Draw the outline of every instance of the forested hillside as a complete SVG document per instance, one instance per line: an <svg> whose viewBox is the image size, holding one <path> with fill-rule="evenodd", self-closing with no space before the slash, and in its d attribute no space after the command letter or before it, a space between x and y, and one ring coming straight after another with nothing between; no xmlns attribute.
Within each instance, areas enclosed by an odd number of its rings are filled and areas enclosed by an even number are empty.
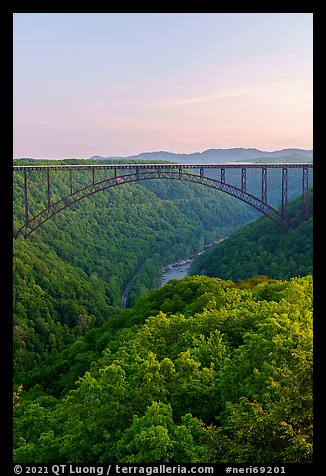
<svg viewBox="0 0 326 476"><path fill-rule="evenodd" d="M121 307L121 298L124 288L137 272L137 276L129 295L129 306L142 294L158 285L161 267L198 251L207 243L232 232L238 227L255 216L253 210L237 200L222 193L186 183L157 181L149 185L129 184L99 193L78 203L58 214L26 239L20 237L14 241L14 326L15 372L33 368L62 345L71 342L90 328L101 324ZM47 202L46 173L30 171L28 180L29 210L32 215L43 208ZM14 172L14 232L24 222L22 173ZM51 171L51 199L58 199L69 190L69 175ZM74 190L85 180L85 174L74 171L73 182Z"/></svg>
<svg viewBox="0 0 326 476"><path fill-rule="evenodd" d="M248 207L223 193L186 183L151 181L145 184L129 184L97 194L60 213L27 238L14 239L14 461L18 463L156 463L163 462L306 463L312 460L312 205L308 222L301 219L301 198L289 203L288 210L292 228L284 234L266 217L236 229L258 215ZM147 292L157 286L162 266L199 251L206 243L227 235L231 236L197 261L198 271L218 271L223 279L201 276L193 276L171 281L162 288ZM30 213L36 213L46 202L46 177L30 174L29 179ZM24 220L22 176L15 173L14 194L14 232ZM52 175L51 198L58 199L66 193L69 186L60 172ZM127 310L122 308L121 297L126 286L136 274ZM74 188L83 183L82 174L74 173Z"/></svg>
<svg viewBox="0 0 326 476"><path fill-rule="evenodd" d="M202 274L233 280L246 279L256 275L265 275L275 279L288 279L295 276L304 276L312 273L313 259L313 193L312 188L309 192L309 217L307 221L302 214L302 203L301 196L288 203L288 213L291 224L291 228L286 232L281 231L268 217L262 217L242 227L230 237L194 260L190 270L191 275Z"/></svg>
<svg viewBox="0 0 326 476"><path fill-rule="evenodd" d="M200 276L173 281L139 299L135 306L106 321L100 328L89 330L65 350L56 354L36 370L24 374L24 378L17 382L14 398L14 461L34 463L113 463L204 462L263 463L312 462L312 276L284 281L274 281L264 278L238 283Z"/></svg>

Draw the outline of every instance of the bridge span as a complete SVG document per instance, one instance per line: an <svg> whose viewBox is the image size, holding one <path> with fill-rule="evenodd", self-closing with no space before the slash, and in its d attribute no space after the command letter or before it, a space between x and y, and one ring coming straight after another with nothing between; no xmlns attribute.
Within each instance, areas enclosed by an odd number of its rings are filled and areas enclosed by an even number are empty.
<svg viewBox="0 0 326 476"><path fill-rule="evenodd" d="M287 214L288 192L288 169L300 169L302 173L301 184L302 212L307 220L308 216L308 201L309 169L313 168L313 163L242 163L205 164L137 163L129 164L84 164L64 165L60 164L46 165L13 165L14 172L23 174L24 222L15 234L14 239L21 235L26 238L40 226L57 214L77 202L96 193L125 184L147 180L177 180L195 183L221 191L235 197L251 206L274 221L282 230L287 230L290 225ZM29 192L28 183L36 178L31 178L31 172L38 172L46 176L44 183L47 200L42 209L34 214L29 213ZM268 198L268 173L269 169L281 169L281 179L279 185L281 196L281 206L279 210L272 206ZM67 181L67 193L59 199L53 200L51 192L54 171L59 171L65 174ZM247 187L247 177L249 169L258 169L260 177L260 193L249 193ZM86 182L82 185L75 187L73 179L76 171L82 171L85 176ZM228 178L228 170L239 171L239 186L232 184ZM210 176L212 171L214 171L214 177Z"/></svg>

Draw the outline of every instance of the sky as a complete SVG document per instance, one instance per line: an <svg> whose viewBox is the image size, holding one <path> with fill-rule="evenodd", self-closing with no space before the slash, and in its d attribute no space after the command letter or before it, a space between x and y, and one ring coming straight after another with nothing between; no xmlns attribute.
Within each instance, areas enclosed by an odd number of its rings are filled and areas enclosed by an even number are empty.
<svg viewBox="0 0 326 476"><path fill-rule="evenodd" d="M108 156L125 156L161 150L179 153L199 152L214 148L252 147L267 151L289 148L312 149L313 49L313 13L14 13L13 18L13 156L57 159L73 157Z"/></svg>

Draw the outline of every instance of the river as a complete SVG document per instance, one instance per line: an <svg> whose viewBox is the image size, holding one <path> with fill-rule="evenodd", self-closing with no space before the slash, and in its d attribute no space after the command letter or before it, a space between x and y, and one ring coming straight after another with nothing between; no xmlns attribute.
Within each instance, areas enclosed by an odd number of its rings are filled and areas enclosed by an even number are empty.
<svg viewBox="0 0 326 476"><path fill-rule="evenodd" d="M223 241L223 240L228 237L224 237L206 245L205 245L204 249L188 258L168 265L163 268L163 272L161 276L161 283L160 287L164 286L168 282L173 279L181 279L188 275L189 269L193 260L198 256L205 252L209 248Z"/></svg>
<svg viewBox="0 0 326 476"><path fill-rule="evenodd" d="M163 268L163 273L161 277L161 285L160 287L164 286L166 283L173 279L180 279L188 275L188 272L193 259L189 259L187 260L171 264Z"/></svg>
<svg viewBox="0 0 326 476"><path fill-rule="evenodd" d="M188 275L189 268L192 262L195 258L203 253L208 249L213 246L223 241L228 237L223 237L212 242L206 245L203 250L191 256L186 259L170 264L166 266L162 269L161 282L160 287L164 286L168 282L173 279L180 279ZM130 290L139 272L140 267L128 283L123 291L122 296L122 305L125 309L127 306L127 302Z"/></svg>

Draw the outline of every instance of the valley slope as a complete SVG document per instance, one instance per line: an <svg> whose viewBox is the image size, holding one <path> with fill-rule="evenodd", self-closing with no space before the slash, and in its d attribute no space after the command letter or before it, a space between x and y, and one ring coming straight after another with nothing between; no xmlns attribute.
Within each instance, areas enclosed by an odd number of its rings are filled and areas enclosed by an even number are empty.
<svg viewBox="0 0 326 476"><path fill-rule="evenodd" d="M129 306L142 294L159 285L161 268L165 265L188 256L200 250L206 243L235 231L239 226L255 217L255 211L234 198L222 193L186 183L156 181L154 185L129 184L99 193L76 204L60 213L41 227L26 240L22 236L14 241L14 330L15 372L33 368L63 345L72 341L91 327L98 326L121 308L123 290L137 272L137 277L129 293ZM29 210L31 214L36 213L47 203L46 190L46 173L29 172ZM23 222L23 174L14 173L14 233ZM53 171L51 189L53 198L64 196L69 186L69 179L59 171ZM85 179L82 173L74 172L73 183L74 189L82 184Z"/></svg>
<svg viewBox="0 0 326 476"><path fill-rule="evenodd" d="M59 214L27 239L14 240L14 462L19 463L85 464L112 463L259 463L264 464L311 463L313 458L312 370L312 198L309 204L309 221L302 220L300 197L287 205L292 227L287 233L282 232L266 217L253 221L257 213L232 197L191 184L170 182L131 184L93 196ZM219 278L198 275L170 281L162 289L156 289L162 265L193 254L203 247L204 243L226 235L230 237L194 262L193 273L206 272ZM14 230L23 219L22 178L15 176ZM42 191L47 178L35 176L31 191L31 209L37 210L39 199L46 203L46 193ZM123 289L136 273L128 309L122 309L121 300ZM53 193L60 197L68 185L58 173L53 178ZM74 187L83 182L76 173Z"/></svg>
<svg viewBox="0 0 326 476"><path fill-rule="evenodd" d="M292 227L285 233L278 228L273 222L266 217L262 217L242 227L230 237L195 259L189 271L190 275L201 274L235 280L248 279L256 275L265 275L274 279L288 279L295 276L304 276L312 273L313 259L313 193L312 188L309 192L308 221L302 214L302 203L301 196L289 202L287 211Z"/></svg>

